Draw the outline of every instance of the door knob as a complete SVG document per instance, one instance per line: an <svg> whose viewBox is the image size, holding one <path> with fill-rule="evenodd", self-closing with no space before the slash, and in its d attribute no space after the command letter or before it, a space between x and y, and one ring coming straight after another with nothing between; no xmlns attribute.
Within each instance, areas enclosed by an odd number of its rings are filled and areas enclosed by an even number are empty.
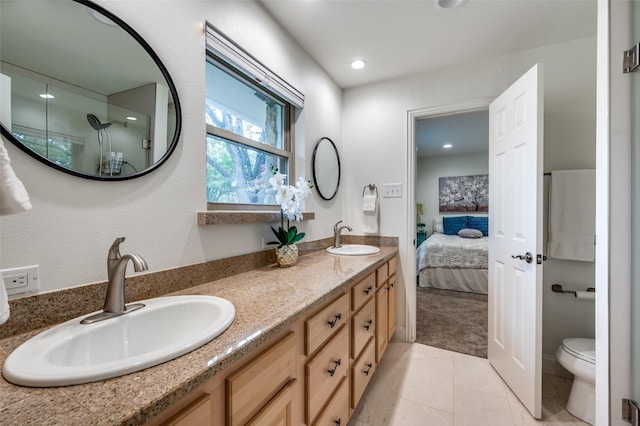
<svg viewBox="0 0 640 426"><path fill-rule="evenodd" d="M530 252L526 252L525 255L511 255L512 258L515 259L525 260L528 263L532 263L533 261L533 256Z"/></svg>

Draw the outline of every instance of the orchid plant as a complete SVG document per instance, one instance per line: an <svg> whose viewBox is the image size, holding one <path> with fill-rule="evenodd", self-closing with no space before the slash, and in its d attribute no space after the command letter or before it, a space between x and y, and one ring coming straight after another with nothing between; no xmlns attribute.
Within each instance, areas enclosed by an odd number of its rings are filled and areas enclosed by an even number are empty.
<svg viewBox="0 0 640 426"><path fill-rule="evenodd" d="M290 221L299 221L303 219L301 211L303 202L311 192L310 190L313 186L312 182L300 177L295 185L285 185L286 175L280 173L277 168L272 168L273 175L268 181L275 192L275 200L281 207L280 224L279 229L271 228L278 241L272 241L266 244L278 244L278 247L294 244L304 238L305 232L298 232L296 226L290 226ZM285 227L285 216L286 218L286 230Z"/></svg>

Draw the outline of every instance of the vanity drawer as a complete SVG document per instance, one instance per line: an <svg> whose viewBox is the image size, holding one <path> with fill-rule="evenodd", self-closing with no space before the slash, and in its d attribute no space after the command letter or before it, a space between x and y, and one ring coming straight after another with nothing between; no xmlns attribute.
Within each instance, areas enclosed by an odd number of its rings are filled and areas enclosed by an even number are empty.
<svg viewBox="0 0 640 426"><path fill-rule="evenodd" d="M355 408L359 401L376 368L375 357L375 339L370 339L362 353L354 363L351 368L352 388L352 398L351 407Z"/></svg>
<svg viewBox="0 0 640 426"><path fill-rule="evenodd" d="M296 336L294 332L290 332L286 336L250 361L245 365L226 378L227 409L227 425L243 425L260 411L273 398L288 385L295 383L296 371Z"/></svg>
<svg viewBox="0 0 640 426"><path fill-rule="evenodd" d="M376 284L375 283L375 273L371 273L367 277L357 284L353 286L351 290L352 310L355 311L370 298L373 296Z"/></svg>
<svg viewBox="0 0 640 426"><path fill-rule="evenodd" d="M339 329L341 325L347 323L349 316L349 295L348 292L330 304L305 322L306 337L305 346L305 355L309 356L327 340L335 331Z"/></svg>
<svg viewBox="0 0 640 426"><path fill-rule="evenodd" d="M360 353L369 339L375 335L375 299L371 298L361 310L352 317L352 328L351 326L352 339L351 354L352 358L356 358Z"/></svg>
<svg viewBox="0 0 640 426"><path fill-rule="evenodd" d="M313 426L335 426L337 425L346 426L349 416L348 379L344 376L338 389L333 396L325 409L315 422L314 421Z"/></svg>
<svg viewBox="0 0 640 426"><path fill-rule="evenodd" d="M317 355L306 364L306 390L307 398L306 416L307 424L311 423L325 406L330 396L336 389L340 383L342 378L347 376L349 368L349 338L347 325L344 323L338 333Z"/></svg>
<svg viewBox="0 0 640 426"><path fill-rule="evenodd" d="M376 284L378 287L384 283L387 279L389 275L388 263L386 263L376 269Z"/></svg>

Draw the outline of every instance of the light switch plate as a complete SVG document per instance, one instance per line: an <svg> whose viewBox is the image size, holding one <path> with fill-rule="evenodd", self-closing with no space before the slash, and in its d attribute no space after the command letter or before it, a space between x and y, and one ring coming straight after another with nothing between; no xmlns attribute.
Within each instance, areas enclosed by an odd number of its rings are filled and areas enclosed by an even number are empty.
<svg viewBox="0 0 640 426"><path fill-rule="evenodd" d="M392 184L383 184L383 197L385 198L402 197L402 184L400 183L394 183Z"/></svg>

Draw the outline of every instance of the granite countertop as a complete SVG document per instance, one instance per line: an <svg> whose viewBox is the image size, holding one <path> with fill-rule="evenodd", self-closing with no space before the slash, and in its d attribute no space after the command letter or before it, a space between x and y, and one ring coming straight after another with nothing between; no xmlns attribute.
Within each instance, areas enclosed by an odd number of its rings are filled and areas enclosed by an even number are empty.
<svg viewBox="0 0 640 426"><path fill-rule="evenodd" d="M380 253L364 256L333 256L322 250L301 256L296 265L290 268L282 268L272 265L189 288L172 294L194 294L213 295L229 299L236 308L236 319L225 332L200 348L173 360L135 373L107 380L87 384L53 388L32 388L16 386L0 378L0 424L5 425L111 425L137 425L143 423L187 394L228 366L249 354L253 349L364 277L369 269L381 265L398 253L397 247L381 247ZM0 340L0 365L17 346L44 329L41 329Z"/></svg>

